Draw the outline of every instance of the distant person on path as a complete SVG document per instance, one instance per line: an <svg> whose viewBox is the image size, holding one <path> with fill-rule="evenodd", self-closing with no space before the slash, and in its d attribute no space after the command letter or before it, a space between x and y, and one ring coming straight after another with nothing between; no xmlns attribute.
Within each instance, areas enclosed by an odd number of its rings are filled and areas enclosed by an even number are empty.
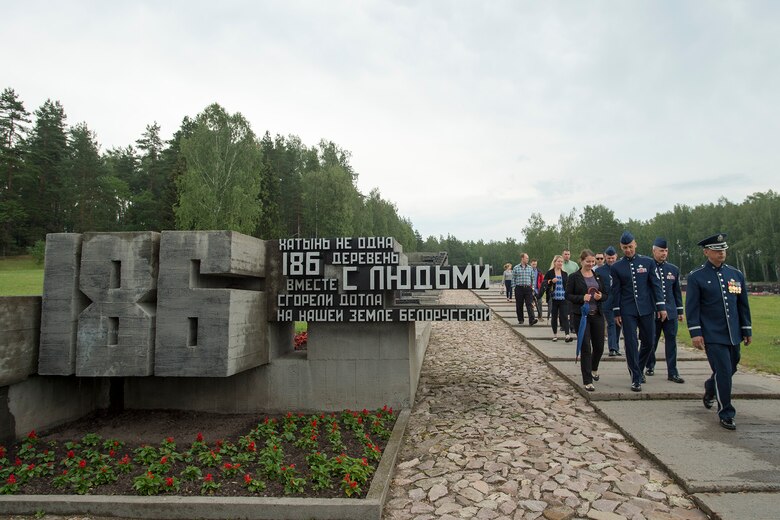
<svg viewBox="0 0 780 520"><path fill-rule="evenodd" d="M666 239L659 237L654 241L652 249L657 275L661 281L667 319L663 321L656 319L655 328L655 340L646 365L646 376L653 376L656 362L656 351L662 332L665 340L665 356L667 368L667 379L676 383L684 383L684 379L679 376L677 365L677 343L676 339L678 328L678 322L683 321L683 304L681 288L679 283L680 275L678 267L666 261L668 257L668 249Z"/></svg>
<svg viewBox="0 0 780 520"><path fill-rule="evenodd" d="M612 287L613 309L615 316L615 323L623 328L624 343L627 365L632 378L631 391L641 392L641 384L644 380L643 369L651 350L655 334L655 318L666 320L666 314L660 281L655 273L655 262L652 258L636 253L636 242L631 232L625 231L620 238L620 246L625 256L612 265ZM637 339L637 329L640 335ZM641 350L638 344L641 340Z"/></svg>
<svg viewBox="0 0 780 520"><path fill-rule="evenodd" d="M531 259L530 264L533 269L534 273L534 304L536 308L538 321L540 321L544 318L542 316L541 293L541 287L544 276L538 268L538 263L537 259Z"/></svg>
<svg viewBox="0 0 780 520"><path fill-rule="evenodd" d="M619 348L619 340L621 328L615 324L613 308L614 301L611 292L612 281L611 266L617 261L617 253L613 246L608 246L603 253L605 264L596 268L596 272L600 274L604 280L607 293L607 297L602 306L602 310L605 318L607 342L610 357L621 355Z"/></svg>
<svg viewBox="0 0 780 520"><path fill-rule="evenodd" d="M575 317L572 327L578 327L583 317L584 311L584 304L588 302L588 310L585 316L586 323L582 338L578 338L582 345L580 365L584 388L589 391L595 391L593 381L599 381L598 367L604 350L605 324L602 308L602 302L606 297L606 290L603 277L592 270L595 263L595 255L591 250L585 249L580 253L581 269L570 275L566 284L566 298L572 305L572 313Z"/></svg>
<svg viewBox="0 0 780 520"><path fill-rule="evenodd" d="M732 379L740 359L740 342L750 346L752 339L752 330L747 288L743 273L725 263L727 246L725 233L718 233L699 242L708 261L688 275L686 292L685 313L693 346L700 350L704 349L713 372L710 378L706 381L703 399L704 406L709 409L713 407L713 400L717 400L720 425L727 430L736 430L735 409L731 402Z"/></svg>
<svg viewBox="0 0 780 520"><path fill-rule="evenodd" d="M521 262L515 266L512 271L513 275L512 285L515 298L517 320L519 324L524 324L524 318L522 306L525 304L529 319L529 326L533 326L538 320L534 317L533 306L533 289L535 282L533 269L528 263L528 255L525 253L521 253Z"/></svg>
<svg viewBox="0 0 780 520"><path fill-rule="evenodd" d="M551 341L558 341L558 324L564 332L566 342L571 342L572 340L570 333L568 303L565 296L565 289L568 278L568 273L562 269L563 259L561 255L556 255L553 259L552 264L552 268L545 274L542 285L542 291L547 293L549 297L550 319L550 324L554 335Z"/></svg>
<svg viewBox="0 0 780 520"><path fill-rule="evenodd" d="M577 271L579 269L579 265L574 261L570 260L571 253L568 249L564 249L562 253L563 263L563 269L570 275Z"/></svg>
<svg viewBox="0 0 780 520"><path fill-rule="evenodd" d="M506 294L507 301L511 301L512 297L512 280L513 276L512 271L512 264L507 262L504 266L503 278L503 282L505 286Z"/></svg>

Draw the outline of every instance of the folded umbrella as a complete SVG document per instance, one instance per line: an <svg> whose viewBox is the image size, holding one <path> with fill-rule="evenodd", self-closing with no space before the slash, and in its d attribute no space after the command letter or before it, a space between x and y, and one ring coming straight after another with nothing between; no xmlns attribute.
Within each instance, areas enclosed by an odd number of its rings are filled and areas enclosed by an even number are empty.
<svg viewBox="0 0 780 520"><path fill-rule="evenodd" d="M575 358L575 364L579 359L585 335L585 330L587 326L587 319L590 309L590 304L586 301L581 308L582 315L578 330ZM598 290L591 288L588 291L592 298Z"/></svg>
<svg viewBox="0 0 780 520"><path fill-rule="evenodd" d="M579 359L580 355L587 325L587 319L589 311L589 303L585 302L581 309L582 314L578 329L576 347L575 360L575 364Z"/></svg>

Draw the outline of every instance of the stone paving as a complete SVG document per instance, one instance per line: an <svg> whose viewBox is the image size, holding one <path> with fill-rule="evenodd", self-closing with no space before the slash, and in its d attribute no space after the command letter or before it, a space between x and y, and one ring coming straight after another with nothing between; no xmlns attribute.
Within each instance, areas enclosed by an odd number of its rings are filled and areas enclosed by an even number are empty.
<svg viewBox="0 0 780 520"><path fill-rule="evenodd" d="M531 519L616 519L647 520L708 518L666 473L646 458L625 437L603 419L588 402L536 355L507 324L499 320L488 322L435 322L407 432L383 516L387 520L415 520L472 518L510 520ZM457 304L481 303L470 291L445 291L442 303Z"/></svg>

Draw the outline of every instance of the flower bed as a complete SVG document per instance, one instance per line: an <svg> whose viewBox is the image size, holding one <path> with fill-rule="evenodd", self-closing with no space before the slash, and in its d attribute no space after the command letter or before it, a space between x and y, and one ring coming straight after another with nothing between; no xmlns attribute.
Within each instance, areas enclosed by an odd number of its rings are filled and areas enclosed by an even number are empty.
<svg viewBox="0 0 780 520"><path fill-rule="evenodd" d="M338 414L292 414L264 417L247 432L234 438L212 439L201 433L196 433L188 440L166 437L158 444L133 443L89 433L71 441L50 440L31 431L26 440L8 448L0 446L0 494L23 495L62 495L66 494L216 496L358 498L364 496L396 419L392 409L385 407L371 412L346 410Z"/></svg>

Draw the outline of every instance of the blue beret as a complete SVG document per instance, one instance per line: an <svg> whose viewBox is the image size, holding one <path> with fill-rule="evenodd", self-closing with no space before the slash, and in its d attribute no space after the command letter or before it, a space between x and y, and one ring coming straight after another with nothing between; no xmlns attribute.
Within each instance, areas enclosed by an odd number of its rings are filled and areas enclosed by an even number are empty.
<svg viewBox="0 0 780 520"><path fill-rule="evenodd" d="M654 246L662 249L666 249L668 248L666 239L664 238L659 237L654 240L653 245Z"/></svg>
<svg viewBox="0 0 780 520"><path fill-rule="evenodd" d="M702 240L697 244L702 247L713 250L725 250L729 248L725 240L727 235L726 233L718 233Z"/></svg>
<svg viewBox="0 0 780 520"><path fill-rule="evenodd" d="M617 254L617 252L614 247L610 245L604 252L605 255L613 256Z"/></svg>
<svg viewBox="0 0 780 520"><path fill-rule="evenodd" d="M623 244L629 244L634 241L634 237L628 230L624 231L620 238L620 243Z"/></svg>

